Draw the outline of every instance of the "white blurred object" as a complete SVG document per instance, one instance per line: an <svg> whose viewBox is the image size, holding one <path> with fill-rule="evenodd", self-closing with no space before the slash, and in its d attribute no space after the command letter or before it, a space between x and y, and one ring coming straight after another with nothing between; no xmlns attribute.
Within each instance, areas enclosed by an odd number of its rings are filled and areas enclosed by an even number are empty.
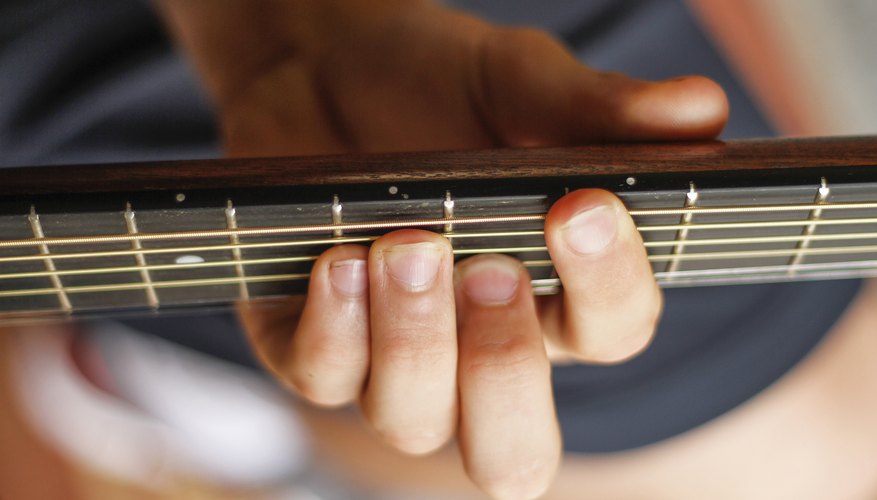
<svg viewBox="0 0 877 500"><path fill-rule="evenodd" d="M305 468L308 462L309 450L301 425L278 389L249 371L155 338L142 336L118 324L106 323L97 326L94 336L122 399L100 390L85 378L70 356L69 336L53 331L34 330L20 336L15 365L19 397L34 426L63 452L89 467L144 486L161 488L178 476L204 479L214 484L237 488L253 488L282 484Z"/></svg>

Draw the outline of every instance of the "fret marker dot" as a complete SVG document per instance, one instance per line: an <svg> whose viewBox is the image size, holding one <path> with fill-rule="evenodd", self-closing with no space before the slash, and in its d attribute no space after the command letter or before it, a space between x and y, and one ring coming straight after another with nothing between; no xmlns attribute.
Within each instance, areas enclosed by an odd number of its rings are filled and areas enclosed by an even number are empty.
<svg viewBox="0 0 877 500"><path fill-rule="evenodd" d="M629 177L625 181L628 186L632 186L636 184L636 180L635 177L631 177L633 176Z"/></svg>
<svg viewBox="0 0 877 500"><path fill-rule="evenodd" d="M186 197L184 193L177 193L175 197L176 202L180 203L184 201L185 201Z"/></svg>
<svg viewBox="0 0 877 500"><path fill-rule="evenodd" d="M206 261L201 257L196 255L183 255L176 258L175 261L176 264L193 264L202 263Z"/></svg>
<svg viewBox="0 0 877 500"><path fill-rule="evenodd" d="M388 190L389 194L394 195L398 193L398 187L396 186L390 186Z"/></svg>

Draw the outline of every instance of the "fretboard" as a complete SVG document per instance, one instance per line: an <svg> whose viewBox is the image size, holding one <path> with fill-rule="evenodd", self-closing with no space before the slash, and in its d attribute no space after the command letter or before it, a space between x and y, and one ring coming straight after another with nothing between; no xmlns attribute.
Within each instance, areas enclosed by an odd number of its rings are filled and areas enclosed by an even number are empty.
<svg viewBox="0 0 877 500"><path fill-rule="evenodd" d="M342 243L368 244L382 234L402 227L438 231L451 241L457 259L480 253L505 253L519 258L530 271L534 293L549 294L560 290L542 234L544 215L555 200L571 190L592 186L612 190L624 201L643 239L657 282L664 287L715 285L877 276L877 139L847 139L601 147L569 149L255 160L76 167L42 167L0 170L0 319L124 310L162 310L305 292L311 264L323 250ZM253 175L229 171L246 167Z"/></svg>

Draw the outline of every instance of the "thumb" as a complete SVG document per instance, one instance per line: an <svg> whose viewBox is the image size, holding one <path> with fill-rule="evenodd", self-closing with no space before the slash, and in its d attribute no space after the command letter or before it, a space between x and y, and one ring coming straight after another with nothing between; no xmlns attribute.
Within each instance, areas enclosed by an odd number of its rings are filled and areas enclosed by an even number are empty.
<svg viewBox="0 0 877 500"><path fill-rule="evenodd" d="M527 29L500 28L487 31L482 38L478 60L480 76L472 93L480 107L485 122L492 128L499 142L514 146L536 146L567 145L598 141L677 140L709 139L719 134L728 119L728 103L723 90L714 81L698 76L683 77L660 82L650 82L633 79L617 73L602 73L582 65L557 41L543 32Z"/></svg>

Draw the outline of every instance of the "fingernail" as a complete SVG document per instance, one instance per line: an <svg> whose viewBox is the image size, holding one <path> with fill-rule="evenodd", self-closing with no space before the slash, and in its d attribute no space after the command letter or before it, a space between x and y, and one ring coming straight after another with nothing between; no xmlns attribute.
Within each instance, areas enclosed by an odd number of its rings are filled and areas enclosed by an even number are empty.
<svg viewBox="0 0 877 500"><path fill-rule="evenodd" d="M339 294L352 297L360 296L365 293L368 285L368 281L366 261L361 259L351 259L332 262L329 267L329 278L333 287Z"/></svg>
<svg viewBox="0 0 877 500"><path fill-rule="evenodd" d="M382 252L388 274L397 282L410 291L420 291L428 289L432 284L437 276L442 254L441 249L438 245L427 242L420 243L396 245L387 249Z"/></svg>
<svg viewBox="0 0 877 500"><path fill-rule="evenodd" d="M582 254L593 254L601 252L614 240L617 230L617 216L613 207L609 205L602 205L578 213L571 218L564 227L565 238L568 245L576 252Z"/></svg>
<svg viewBox="0 0 877 500"><path fill-rule="evenodd" d="M460 280L463 292L471 301L484 305L496 305L509 303L515 296L519 281L519 266L509 259L492 257L475 260L460 266Z"/></svg>

